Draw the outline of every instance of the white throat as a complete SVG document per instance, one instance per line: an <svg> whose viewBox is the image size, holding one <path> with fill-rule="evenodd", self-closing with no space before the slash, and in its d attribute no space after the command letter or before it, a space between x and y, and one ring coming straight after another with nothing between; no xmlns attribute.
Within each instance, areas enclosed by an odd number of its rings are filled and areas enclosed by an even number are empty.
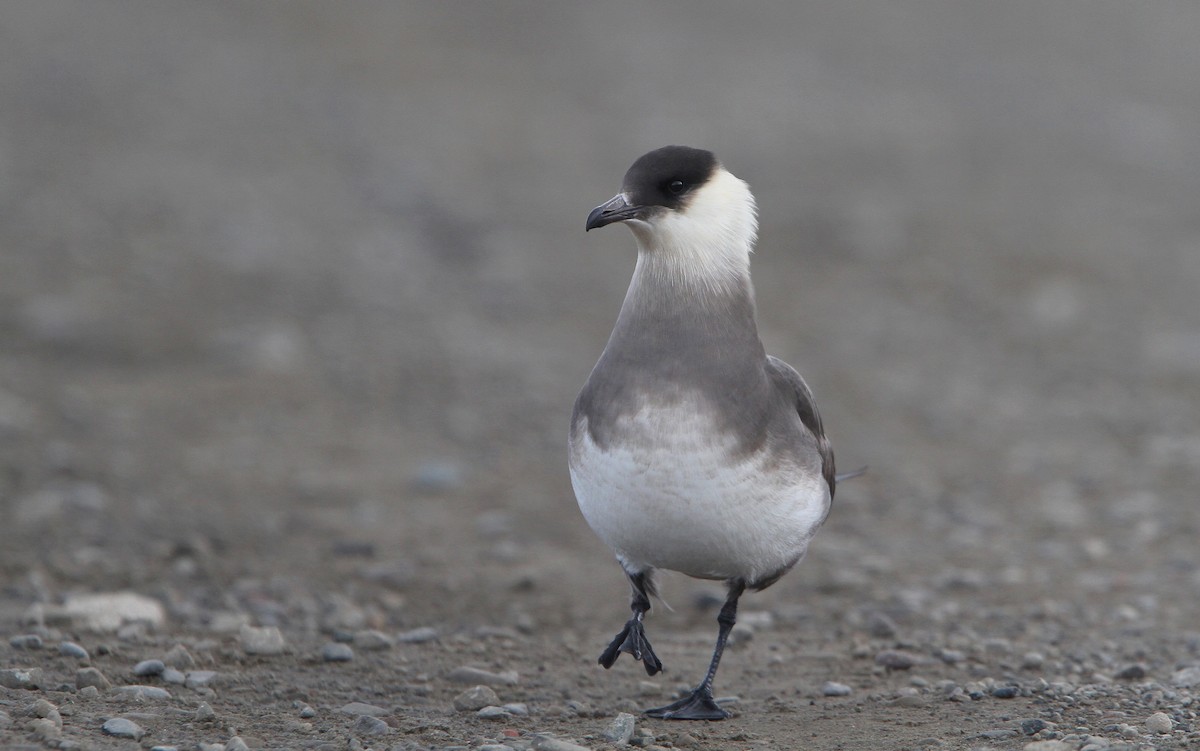
<svg viewBox="0 0 1200 751"><path fill-rule="evenodd" d="M681 211L665 211L645 221L635 220L627 222L635 235L639 249L634 281L675 282L700 291L723 291L749 284L749 260L757 235L756 204L747 184L721 167L717 172L691 196L687 206Z"/></svg>

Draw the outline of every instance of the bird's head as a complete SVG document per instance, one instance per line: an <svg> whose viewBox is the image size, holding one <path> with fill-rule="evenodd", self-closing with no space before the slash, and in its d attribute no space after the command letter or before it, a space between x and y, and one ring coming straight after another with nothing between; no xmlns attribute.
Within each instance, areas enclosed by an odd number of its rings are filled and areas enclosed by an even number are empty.
<svg viewBox="0 0 1200 751"><path fill-rule="evenodd" d="M727 250L749 253L758 229L754 196L750 192L750 187L727 171L712 152L681 146L665 146L640 157L626 173L620 192L589 213L586 229L593 229L622 221L633 230L643 251L666 250L679 245L721 247Z"/></svg>
<svg viewBox="0 0 1200 751"><path fill-rule="evenodd" d="M727 171L710 151L682 146L667 146L650 152L637 159L626 173L620 193L591 211L586 222L586 231L617 222L626 223L636 235L641 252L684 263L695 271L740 269L746 266L757 234L756 204L747 184Z"/></svg>

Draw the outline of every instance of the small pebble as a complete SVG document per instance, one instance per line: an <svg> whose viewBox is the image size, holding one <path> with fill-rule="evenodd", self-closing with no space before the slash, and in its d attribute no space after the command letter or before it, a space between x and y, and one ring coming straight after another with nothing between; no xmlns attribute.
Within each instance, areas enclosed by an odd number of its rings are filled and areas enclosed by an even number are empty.
<svg viewBox="0 0 1200 751"><path fill-rule="evenodd" d="M85 687L78 689L78 694L81 698L92 699L99 697L99 690L94 686L85 686Z"/></svg>
<svg viewBox="0 0 1200 751"><path fill-rule="evenodd" d="M0 669L0 686L11 689L20 689L31 690L39 687L42 681L43 674L41 668L13 668L9 669Z"/></svg>
<svg viewBox="0 0 1200 751"><path fill-rule="evenodd" d="M43 648L44 644L42 638L36 634L17 635L10 639L10 644L14 649L25 650L39 650Z"/></svg>
<svg viewBox="0 0 1200 751"><path fill-rule="evenodd" d="M164 655L162 662L167 666L182 671L194 668L196 664L195 660L188 650L182 644L177 644Z"/></svg>
<svg viewBox="0 0 1200 751"><path fill-rule="evenodd" d="M1155 712L1148 717L1145 722L1145 726L1148 733L1157 734L1171 733L1174 723L1170 716L1162 712Z"/></svg>
<svg viewBox="0 0 1200 751"><path fill-rule="evenodd" d="M1020 721L1021 731L1026 735L1034 735L1049 726L1045 721L1039 718L1031 718Z"/></svg>
<svg viewBox="0 0 1200 751"><path fill-rule="evenodd" d="M964 651L953 649L942 649L937 654L938 658L947 664L955 664L960 663L966 660L966 655Z"/></svg>
<svg viewBox="0 0 1200 751"><path fill-rule="evenodd" d="M482 719L487 719L494 720L510 718L512 715L502 707L498 706L486 706L476 711L476 716Z"/></svg>
<svg viewBox="0 0 1200 751"><path fill-rule="evenodd" d="M852 694L852 688L848 685L832 681L827 681L822 685L821 690L822 695L828 697L835 697L848 696Z"/></svg>
<svg viewBox="0 0 1200 751"><path fill-rule="evenodd" d="M544 736L535 736L532 740L531 748L535 751L591 751L587 747L581 746L573 742L566 740Z"/></svg>
<svg viewBox="0 0 1200 751"><path fill-rule="evenodd" d="M1118 680L1127 680L1134 681L1146 679L1147 673L1146 669L1143 665L1137 664L1132 664L1117 672L1113 677Z"/></svg>
<svg viewBox="0 0 1200 751"><path fill-rule="evenodd" d="M1042 740L1030 742L1023 746L1023 751L1076 751L1076 745L1067 743L1060 740L1050 739L1052 740Z"/></svg>
<svg viewBox="0 0 1200 751"><path fill-rule="evenodd" d="M57 706L45 699L37 699L29 708L32 713L38 717L43 718L49 717L52 713L57 714Z"/></svg>
<svg viewBox="0 0 1200 751"><path fill-rule="evenodd" d="M224 747L226 751L249 751L249 747L241 737L235 735L226 742Z"/></svg>
<svg viewBox="0 0 1200 751"><path fill-rule="evenodd" d="M424 643L438 639L439 633L436 628L428 627L421 627L397 634L396 641L400 643Z"/></svg>
<svg viewBox="0 0 1200 751"><path fill-rule="evenodd" d="M172 746L157 745L150 748L150 751L179 751L178 747Z"/></svg>
<svg viewBox="0 0 1200 751"><path fill-rule="evenodd" d="M240 628L239 638L243 651L249 655L271 656L282 654L286 648L286 641L278 628L273 626L259 627L245 625Z"/></svg>
<svg viewBox="0 0 1200 751"><path fill-rule="evenodd" d="M1044 655L1039 652L1033 651L1023 654L1021 668L1028 670L1036 670L1041 668L1045 661Z"/></svg>
<svg viewBox="0 0 1200 751"><path fill-rule="evenodd" d="M657 682L651 681L643 680L638 682L638 695L644 697L661 696L663 692L663 686Z"/></svg>
<svg viewBox="0 0 1200 751"><path fill-rule="evenodd" d="M299 715L302 719L309 719L315 717L317 713L311 706L305 703L301 703Z"/></svg>
<svg viewBox="0 0 1200 751"><path fill-rule="evenodd" d="M496 673L468 666L463 666L453 670L447 675L447 679L453 682L472 684L479 684L495 686L505 686L516 685L519 681L519 675L514 671L506 671L502 673Z"/></svg>
<svg viewBox="0 0 1200 751"><path fill-rule="evenodd" d="M1187 688L1200 686L1200 666L1191 666L1175 671L1170 678L1171 685L1180 688Z"/></svg>
<svg viewBox="0 0 1200 751"><path fill-rule="evenodd" d="M991 695L996 698L1005 699L1010 699L1019 695L1019 689L1017 686L1008 685L1004 686L997 686L992 690Z"/></svg>
<svg viewBox="0 0 1200 751"><path fill-rule="evenodd" d="M377 717L365 714L359 716L354 723L352 728L355 733L362 735L380 735L388 733L391 728L387 723Z"/></svg>
<svg viewBox="0 0 1200 751"><path fill-rule="evenodd" d="M494 690L484 685L478 685L461 692L452 702L457 711L477 711L487 706L500 704L499 698Z"/></svg>
<svg viewBox="0 0 1200 751"><path fill-rule="evenodd" d="M136 723L128 719L119 717L110 719L103 724L102 731L106 734L117 737L128 738L139 740L146 732Z"/></svg>
<svg viewBox="0 0 1200 751"><path fill-rule="evenodd" d="M81 689L89 686L94 687L98 690L106 690L111 687L110 681L97 668L91 667L79 669L76 674L75 686Z"/></svg>
<svg viewBox="0 0 1200 751"><path fill-rule="evenodd" d="M135 685L126 685L114 688L112 691L116 695L140 701L155 700L167 700L171 698L171 694L167 690L157 686Z"/></svg>
<svg viewBox="0 0 1200 751"><path fill-rule="evenodd" d="M898 628L895 622L886 614L878 611L872 611L867 618L867 630L872 637L882 639L892 639L898 634Z"/></svg>
<svg viewBox="0 0 1200 751"><path fill-rule="evenodd" d="M162 660L154 659L150 659L139 662L133 667L133 675L141 677L150 676L157 676L162 674L166 668L165 664Z"/></svg>
<svg viewBox="0 0 1200 751"><path fill-rule="evenodd" d="M184 684L188 689L208 688L217 679L218 675L217 671L205 670L195 670L187 672Z"/></svg>
<svg viewBox="0 0 1200 751"><path fill-rule="evenodd" d="M345 714L356 715L367 715L375 717L384 716L391 714L390 710L373 705L361 702L350 702L340 708L339 711Z"/></svg>
<svg viewBox="0 0 1200 751"><path fill-rule="evenodd" d="M913 655L899 650L884 650L879 652L875 656L875 663L884 667L890 670L906 670L912 667L915 663L915 659Z"/></svg>
<svg viewBox="0 0 1200 751"><path fill-rule="evenodd" d="M44 718L34 719L30 724L30 729L33 735L39 739L45 741L57 739L61 734L61 727L56 725L52 720Z"/></svg>
<svg viewBox="0 0 1200 751"><path fill-rule="evenodd" d="M64 656L70 657L81 660L89 660L90 656L87 650L78 644L70 641L63 641L58 645L59 653Z"/></svg>
<svg viewBox="0 0 1200 751"><path fill-rule="evenodd" d="M618 745L627 745L632 738L636 728L636 718L630 713L621 712L606 727L602 733L602 737L609 742Z"/></svg>
<svg viewBox="0 0 1200 751"><path fill-rule="evenodd" d="M161 674L162 681L177 685L184 685L186 682L186 675L179 670L172 667L166 667Z"/></svg>
<svg viewBox="0 0 1200 751"><path fill-rule="evenodd" d="M323 660L327 662L348 662L354 660L354 653L349 644L334 642L330 642L323 646L320 653Z"/></svg>
<svg viewBox="0 0 1200 751"><path fill-rule="evenodd" d="M1124 739L1135 739L1140 736L1140 732L1134 727L1128 724L1117 724L1117 731Z"/></svg>
<svg viewBox="0 0 1200 751"><path fill-rule="evenodd" d="M197 707L194 714L194 720L198 722L207 722L215 719L216 715L211 706L206 702L201 702Z"/></svg>
<svg viewBox="0 0 1200 751"><path fill-rule="evenodd" d="M369 651L389 649L395 645L395 640L391 637L377 630L368 630L355 633L353 640L354 647L364 650Z"/></svg>

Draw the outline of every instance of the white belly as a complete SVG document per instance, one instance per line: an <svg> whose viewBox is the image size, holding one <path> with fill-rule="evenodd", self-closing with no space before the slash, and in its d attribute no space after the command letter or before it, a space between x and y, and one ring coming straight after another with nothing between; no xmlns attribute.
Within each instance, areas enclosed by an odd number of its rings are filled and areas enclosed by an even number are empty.
<svg viewBox="0 0 1200 751"><path fill-rule="evenodd" d="M818 474L802 472L796 463L764 451L737 459L735 441L714 440L716 426L702 413L676 406L654 410L645 407L634 416L623 418L621 434L628 438L601 449L592 440L584 423L573 433L570 449L571 478L580 509L592 528L614 551L627 570L638 571L650 567L670 569L700 578L723 579L741 577L752 583L782 570L800 560L831 504L827 485Z"/></svg>

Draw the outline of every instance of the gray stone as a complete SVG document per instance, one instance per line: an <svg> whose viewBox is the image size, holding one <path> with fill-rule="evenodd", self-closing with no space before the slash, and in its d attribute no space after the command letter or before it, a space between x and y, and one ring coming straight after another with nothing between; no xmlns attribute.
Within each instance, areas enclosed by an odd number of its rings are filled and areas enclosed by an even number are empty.
<svg viewBox="0 0 1200 751"><path fill-rule="evenodd" d="M897 635L898 631L896 623L888 616L884 613L877 611L872 611L867 618L867 630L871 636L880 639L892 639Z"/></svg>
<svg viewBox="0 0 1200 751"><path fill-rule="evenodd" d="M1051 739L1052 740L1042 740L1030 742L1023 746L1023 751L1075 751L1076 745L1067 743L1063 741Z"/></svg>
<svg viewBox="0 0 1200 751"><path fill-rule="evenodd" d="M77 688L81 689L88 686L94 687L100 691L105 691L111 687L111 682L102 674L100 670L94 667L87 667L77 670L75 682Z"/></svg>
<svg viewBox="0 0 1200 751"><path fill-rule="evenodd" d="M299 716L304 719L309 719L315 717L317 713L311 706L306 703L301 703L299 707Z"/></svg>
<svg viewBox="0 0 1200 751"><path fill-rule="evenodd" d="M340 708L339 711L345 714L356 715L366 715L374 717L385 716L391 714L390 710L373 705L361 702L350 702Z"/></svg>
<svg viewBox="0 0 1200 751"><path fill-rule="evenodd" d="M86 649L78 644L70 641L64 641L59 644L58 648L61 655L81 660L90 660L90 655Z"/></svg>
<svg viewBox="0 0 1200 751"><path fill-rule="evenodd" d="M602 732L602 737L609 742L618 745L628 745L636 729L636 719L632 714L621 712L608 724Z"/></svg>
<svg viewBox="0 0 1200 751"><path fill-rule="evenodd" d="M391 729L387 723L377 717L365 714L358 716L353 725L352 730L355 734L362 735L381 735L389 733Z"/></svg>
<svg viewBox="0 0 1200 751"><path fill-rule="evenodd" d="M455 709L459 711L476 711L490 705L497 705L501 702L495 691L486 685L478 685L464 691L456 697L453 702Z"/></svg>
<svg viewBox="0 0 1200 751"><path fill-rule="evenodd" d="M126 624L139 623L155 629L164 626L166 619L165 609L157 600L132 592L112 592L68 596L61 608L47 608L46 615L47 620L61 619L78 629L113 633Z"/></svg>
<svg viewBox="0 0 1200 751"><path fill-rule="evenodd" d="M52 716L58 716L57 706L45 699L37 699L29 708L32 713L38 717L45 718ZM61 727L61 719L59 716L58 721Z"/></svg>
<svg viewBox="0 0 1200 751"><path fill-rule="evenodd" d="M34 634L25 634L12 637L9 644L15 649L22 650L39 650L43 648L44 644L41 636Z"/></svg>
<svg viewBox="0 0 1200 751"><path fill-rule="evenodd" d="M9 669L0 669L0 686L10 689L20 689L31 690L40 687L43 677L41 668L11 668Z"/></svg>
<svg viewBox="0 0 1200 751"><path fill-rule="evenodd" d="M368 651L383 650L391 648L395 645L395 640L391 637L377 630L367 630L355 633L353 639L353 645L357 648Z"/></svg>
<svg viewBox="0 0 1200 751"><path fill-rule="evenodd" d="M162 672L161 677L164 682L170 683L176 685L185 685L186 681L186 675L181 671L171 667L167 667Z"/></svg>
<svg viewBox="0 0 1200 751"><path fill-rule="evenodd" d="M571 741L545 736L537 735L532 738L532 743L531 748L535 751L591 751L587 747L579 745Z"/></svg>
<svg viewBox="0 0 1200 751"><path fill-rule="evenodd" d="M142 661L136 664L133 669L133 675L141 677L150 676L157 676L163 673L166 667L162 660L154 659Z"/></svg>
<svg viewBox="0 0 1200 751"><path fill-rule="evenodd" d="M149 751L179 751L178 747L172 746L167 746L160 745L156 746L152 746Z"/></svg>
<svg viewBox="0 0 1200 751"><path fill-rule="evenodd" d="M215 671L205 670L195 670L187 672L184 684L188 689L209 688L217 679L219 674Z"/></svg>
<svg viewBox="0 0 1200 751"><path fill-rule="evenodd" d="M890 670L906 670L912 667L916 662L915 657L909 653L898 650L883 650L876 654L875 659L875 663L884 667Z"/></svg>
<svg viewBox="0 0 1200 751"><path fill-rule="evenodd" d="M1026 735L1034 735L1047 727L1048 723L1039 718L1030 718L1020 722L1021 731Z"/></svg>
<svg viewBox="0 0 1200 751"><path fill-rule="evenodd" d="M421 627L397 634L396 641L400 643L423 643L435 640L439 638L439 633L436 628L428 627Z"/></svg>
<svg viewBox="0 0 1200 751"><path fill-rule="evenodd" d="M828 697L838 697L851 695L853 691L851 687L845 684L832 681L827 681L822 685L821 690L822 695Z"/></svg>
<svg viewBox="0 0 1200 751"><path fill-rule="evenodd" d="M996 698L1003 699L1009 699L1017 697L1020 692L1019 687L1011 685L1006 685L1004 686L997 686L992 690L991 695Z"/></svg>
<svg viewBox="0 0 1200 751"><path fill-rule="evenodd" d="M411 481L411 487L416 491L424 493L433 494L448 492L461 486L464 481L464 471L459 463L451 461L426 461L419 466Z"/></svg>
<svg viewBox="0 0 1200 751"><path fill-rule="evenodd" d="M119 717L110 719L103 724L102 731L106 734L117 737L128 738L138 740L145 735L145 731L141 726L129 719Z"/></svg>
<svg viewBox="0 0 1200 751"><path fill-rule="evenodd" d="M46 741L56 739L61 735L61 725L56 725L52 720L44 718L34 719L30 724L30 730L35 737L41 740Z"/></svg>
<svg viewBox="0 0 1200 751"><path fill-rule="evenodd" d="M165 654L162 660L165 666L184 671L196 667L195 659L182 644L177 644Z"/></svg>
<svg viewBox="0 0 1200 751"><path fill-rule="evenodd" d="M77 694L79 697L87 699L94 699L100 696L99 691L95 686L86 686L77 690Z"/></svg>
<svg viewBox="0 0 1200 751"><path fill-rule="evenodd" d="M1143 665L1137 664L1132 664L1117 672L1113 677L1118 680L1128 680L1132 681L1145 679L1147 675L1146 669Z"/></svg>
<svg viewBox="0 0 1200 751"><path fill-rule="evenodd" d="M1148 733L1155 734L1163 734L1170 733L1174 727L1174 723L1171 717L1165 713L1161 712L1155 712L1148 717L1145 722L1145 727Z"/></svg>
<svg viewBox="0 0 1200 751"><path fill-rule="evenodd" d="M352 648L347 644L336 642L331 642L324 645L321 649L320 654L322 659L327 662L347 662L354 660L354 653Z"/></svg>
<svg viewBox="0 0 1200 751"><path fill-rule="evenodd" d="M195 721L202 722L213 721L216 717L216 713L207 702L201 702L197 707L194 714Z"/></svg>
<svg viewBox="0 0 1200 751"><path fill-rule="evenodd" d="M249 747L241 737L234 735L225 744L225 751L249 751Z"/></svg>
<svg viewBox="0 0 1200 751"><path fill-rule="evenodd" d="M1175 671L1170 678L1170 685L1181 688L1188 688L1200 686L1200 666L1191 666Z"/></svg>
<svg viewBox="0 0 1200 751"><path fill-rule="evenodd" d="M501 704L501 708L513 715L518 716L527 716L529 713L528 707L525 703L519 702Z"/></svg>
<svg viewBox="0 0 1200 751"><path fill-rule="evenodd" d="M486 706L476 711L476 716L482 719L496 720L500 719L504 719L512 717L511 713L499 706Z"/></svg>
<svg viewBox="0 0 1200 751"><path fill-rule="evenodd" d="M447 675L447 679L455 683L480 684L494 686L506 686L517 685L520 676L514 671L505 671L501 673L496 673L468 666L463 666L453 670Z"/></svg>
<svg viewBox="0 0 1200 751"><path fill-rule="evenodd" d="M255 627L246 625L240 628L239 637L242 648L249 655L271 656L282 654L285 650L287 645L282 634L278 628L273 626Z"/></svg>
<svg viewBox="0 0 1200 751"><path fill-rule="evenodd" d="M137 685L126 685L111 689L113 693L123 698L127 698L139 701L148 701L167 700L171 698L171 694L167 690L157 686Z"/></svg>

